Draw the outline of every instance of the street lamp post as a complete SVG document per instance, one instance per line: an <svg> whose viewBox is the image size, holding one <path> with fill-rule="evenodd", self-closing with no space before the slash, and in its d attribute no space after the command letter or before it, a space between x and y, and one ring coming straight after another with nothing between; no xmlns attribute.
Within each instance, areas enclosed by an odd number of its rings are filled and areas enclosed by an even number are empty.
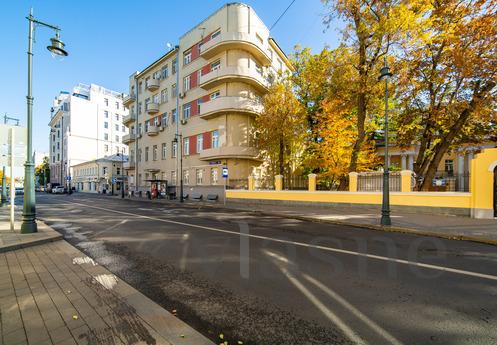
<svg viewBox="0 0 497 345"><path fill-rule="evenodd" d="M7 198L6 189L7 185L6 184L6 171L5 166L3 166L2 185L1 198L1 202L2 204L6 202Z"/></svg>
<svg viewBox="0 0 497 345"><path fill-rule="evenodd" d="M180 166L180 202L184 202L183 193L183 157L182 134L175 134L175 138L174 141L177 145L177 152L179 152ZM176 180L179 179L177 175Z"/></svg>
<svg viewBox="0 0 497 345"><path fill-rule="evenodd" d="M121 174L120 172L121 178L121 197L123 200L124 196L124 184L125 186L124 179L124 148L123 148L121 153L117 153L118 157L120 154L121 158Z"/></svg>
<svg viewBox="0 0 497 345"><path fill-rule="evenodd" d="M388 146L389 144L388 139L389 135L388 128L389 124L388 115L388 81L392 74L387 63L386 56L384 62L384 67L381 68L380 73L379 80L385 79L385 127L384 131L385 141L385 156L384 161L383 184L383 189L381 225L387 226L391 225L390 211L389 194L389 163Z"/></svg>
<svg viewBox="0 0 497 345"><path fill-rule="evenodd" d="M27 159L25 165L25 179L24 177L25 188L21 230L21 233L30 233L37 232L34 181L34 165L32 153L32 110L33 106L32 85L32 81L33 37L35 25L47 27L55 31L55 37L51 38L51 44L46 48L55 55L66 56L69 54L64 50L65 45L60 39L60 28L34 19L32 8L27 18L29 23L28 40L28 76L27 101Z"/></svg>

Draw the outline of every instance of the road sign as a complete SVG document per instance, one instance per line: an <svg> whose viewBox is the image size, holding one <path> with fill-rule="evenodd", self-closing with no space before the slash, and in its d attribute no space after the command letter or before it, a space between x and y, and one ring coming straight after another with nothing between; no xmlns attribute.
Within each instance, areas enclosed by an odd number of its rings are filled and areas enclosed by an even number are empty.
<svg viewBox="0 0 497 345"><path fill-rule="evenodd" d="M446 186L446 180L442 178L436 178L432 180L432 184L433 186L437 186L441 187L442 186Z"/></svg>
<svg viewBox="0 0 497 345"><path fill-rule="evenodd" d="M224 178L228 178L228 169L227 167L223 167L222 170L222 177Z"/></svg>
<svg viewBox="0 0 497 345"><path fill-rule="evenodd" d="M221 163L221 161L213 161L208 163L211 165L220 165Z"/></svg>
<svg viewBox="0 0 497 345"><path fill-rule="evenodd" d="M116 178L112 178L112 182L114 185L117 181L117 179Z"/></svg>
<svg viewBox="0 0 497 345"><path fill-rule="evenodd" d="M71 176L67 176L66 179L67 181L71 181Z"/></svg>

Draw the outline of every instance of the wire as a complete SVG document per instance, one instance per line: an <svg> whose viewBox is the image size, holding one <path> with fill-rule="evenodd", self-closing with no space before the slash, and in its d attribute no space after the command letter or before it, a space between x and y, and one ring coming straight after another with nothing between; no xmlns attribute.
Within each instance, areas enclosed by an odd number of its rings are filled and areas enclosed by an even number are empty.
<svg viewBox="0 0 497 345"><path fill-rule="evenodd" d="M292 0L291 2L281 15L280 15L273 25L271 26L270 31L273 29L280 20L286 13L288 10L293 4L296 0Z"/></svg>

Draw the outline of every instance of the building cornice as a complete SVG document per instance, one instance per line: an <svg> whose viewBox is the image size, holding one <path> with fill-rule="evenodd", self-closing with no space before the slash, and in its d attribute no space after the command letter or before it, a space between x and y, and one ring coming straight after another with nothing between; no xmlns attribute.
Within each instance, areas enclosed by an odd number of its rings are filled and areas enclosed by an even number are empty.
<svg viewBox="0 0 497 345"><path fill-rule="evenodd" d="M137 79L141 77L152 69L158 65L159 65L172 56L177 52L179 48L175 47L176 48L173 48L155 61L149 65L144 69L142 71L138 72L137 71L133 78ZM179 66L179 61L178 64Z"/></svg>

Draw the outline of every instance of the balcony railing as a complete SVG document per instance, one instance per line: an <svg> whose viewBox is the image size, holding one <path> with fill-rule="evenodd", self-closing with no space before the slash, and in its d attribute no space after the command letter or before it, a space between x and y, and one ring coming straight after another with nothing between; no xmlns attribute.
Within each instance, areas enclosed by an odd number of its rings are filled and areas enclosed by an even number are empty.
<svg viewBox="0 0 497 345"><path fill-rule="evenodd" d="M123 117L123 124L126 125L131 122L135 121L136 117L132 115L128 115Z"/></svg>
<svg viewBox="0 0 497 345"><path fill-rule="evenodd" d="M253 147L231 146L222 146L224 147L213 148L204 150L200 152L200 160L207 160L227 158L257 159L258 153L257 149Z"/></svg>
<svg viewBox="0 0 497 345"><path fill-rule="evenodd" d="M160 86L160 80L158 79L149 79L147 82L146 86L147 90L152 91L153 91L157 90Z"/></svg>
<svg viewBox="0 0 497 345"><path fill-rule="evenodd" d="M127 95L123 100L123 104L126 108L127 107L131 104L136 100L136 98L134 94L129 94L131 95Z"/></svg>
<svg viewBox="0 0 497 345"><path fill-rule="evenodd" d="M160 127L158 126L153 125L149 125L147 131L147 135L150 136L155 136L159 134Z"/></svg>
<svg viewBox="0 0 497 345"><path fill-rule="evenodd" d="M250 84L260 91L263 92L267 90L269 86L267 80L262 76L262 71L258 71L255 67L253 68L234 66L228 67L224 66L210 72L200 77L200 86L207 90L226 82L244 82Z"/></svg>
<svg viewBox="0 0 497 345"><path fill-rule="evenodd" d="M244 113L255 114L260 113L263 109L262 104L256 100L248 98L235 96L228 96L224 97L219 97L211 100L200 105L200 117L205 119L209 119L226 113Z"/></svg>
<svg viewBox="0 0 497 345"><path fill-rule="evenodd" d="M128 144L136 140L136 135L134 134L127 134L122 137L122 140L124 144Z"/></svg>
<svg viewBox="0 0 497 345"><path fill-rule="evenodd" d="M203 44L200 50L200 54L204 59L209 59L227 49L242 49L251 53L262 65L267 66L271 64L271 60L268 54L268 46L262 42L254 35L238 32L226 32Z"/></svg>
<svg viewBox="0 0 497 345"><path fill-rule="evenodd" d="M159 104L157 103L152 102L147 104L147 113L150 114L155 114L159 112Z"/></svg>

